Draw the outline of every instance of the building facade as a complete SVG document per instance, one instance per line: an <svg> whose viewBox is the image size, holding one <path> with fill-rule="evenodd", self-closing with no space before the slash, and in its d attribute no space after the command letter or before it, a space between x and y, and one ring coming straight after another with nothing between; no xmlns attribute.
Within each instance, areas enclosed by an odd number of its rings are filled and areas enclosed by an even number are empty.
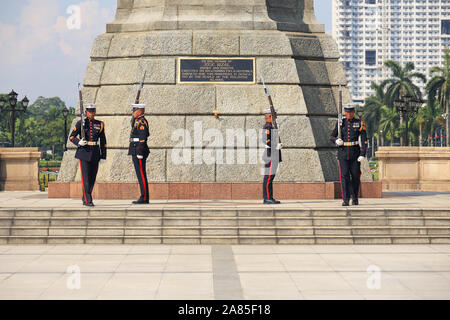
<svg viewBox="0 0 450 320"><path fill-rule="evenodd" d="M384 61L391 59L399 62L403 65L407 62L414 62L417 71L422 73L429 77L429 70L432 66L441 65L443 61L443 49L450 46L450 0L332 0L333 24L332 29L333 37L337 41L353 101L357 103L363 103L364 99L374 93L370 86L373 81L378 83L389 76L389 70L384 65ZM423 89L425 84L417 83Z"/></svg>

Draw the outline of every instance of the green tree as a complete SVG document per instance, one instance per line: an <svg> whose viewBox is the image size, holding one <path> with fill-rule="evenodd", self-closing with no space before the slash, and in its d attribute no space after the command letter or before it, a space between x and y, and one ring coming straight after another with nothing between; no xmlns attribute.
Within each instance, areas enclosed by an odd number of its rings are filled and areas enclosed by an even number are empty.
<svg viewBox="0 0 450 320"><path fill-rule="evenodd" d="M385 94L382 87L373 82L370 87L375 91L375 95L373 95L365 99L365 104L363 110L363 118L366 123L367 128L367 132L369 136L378 136L378 132L379 124L381 120L381 114L382 116L381 107L386 106L385 99Z"/></svg>
<svg viewBox="0 0 450 320"><path fill-rule="evenodd" d="M398 62L392 60L388 60L384 63L392 72L392 77L383 81L380 85L382 89L386 88L386 92L385 96L387 105L392 108L394 107L394 101L399 98L401 92L406 93L412 96L417 99L421 99L422 95L421 91L419 87L412 82L415 80L421 81L426 84L426 78L423 74L418 72L414 72L415 67L414 63L410 62L406 63L403 68Z"/></svg>
<svg viewBox="0 0 450 320"><path fill-rule="evenodd" d="M18 120L18 124L21 134L18 135L17 140L17 145L28 147L34 147L39 146L40 125L35 118L30 117L26 119L21 121Z"/></svg>
<svg viewBox="0 0 450 320"><path fill-rule="evenodd" d="M0 146L9 146L12 144L11 123L11 111L3 111L2 115L0 118ZM15 141L17 146L17 129L18 121L25 116L23 112L20 111L16 111L15 116L16 120L15 124L16 126L16 130ZM4 109L11 109L9 102L9 94L0 94L0 96L5 102ZM19 108L23 108L22 107L18 101Z"/></svg>
<svg viewBox="0 0 450 320"><path fill-rule="evenodd" d="M381 84L382 89L386 88L385 101L390 108L395 108L394 101L398 99L403 95L407 94L411 96L415 99L422 99L422 94L420 89L414 82L414 80L426 83L426 77L422 73L414 72L415 66L413 62L408 62L402 67L398 62L391 60L387 60L383 64L390 69L392 73L392 77L383 81ZM399 131L400 137L403 137L403 132L406 126L403 125L403 119L400 114L400 124ZM404 120L409 121L409 118ZM402 138L400 140L402 144Z"/></svg>
<svg viewBox="0 0 450 320"><path fill-rule="evenodd" d="M450 146L450 142L449 135L450 137L449 118L448 116L449 112L450 88L450 51L448 47L444 51L444 67L435 66L430 69L430 73L432 77L426 86L426 90L428 94L428 98L430 102L430 105L435 106L436 97L439 102L441 107L445 107L445 113L447 114L446 127L446 146Z"/></svg>
<svg viewBox="0 0 450 320"><path fill-rule="evenodd" d="M421 126L422 131L429 133L427 134L432 137L431 142L431 146L435 145L434 144L433 139L434 134L438 121L442 121L441 110L441 106L436 100L432 105L430 99L427 104L422 108L418 111L417 121L419 124L419 131Z"/></svg>
<svg viewBox="0 0 450 320"><path fill-rule="evenodd" d="M16 146L28 146L43 147L61 152L66 141L68 132L64 134L64 118L61 111L66 107L65 103L58 97L50 98L38 97L35 102L28 107L26 113L16 119ZM11 141L9 117L1 117L0 122L0 142ZM70 127L72 122L75 117L75 109L71 106L67 120L68 131L70 131Z"/></svg>
<svg viewBox="0 0 450 320"><path fill-rule="evenodd" d="M379 128L383 132L383 136L389 140L391 145L392 145L396 137L398 137L399 132L398 127L399 129L399 121L397 112L393 108L389 108L389 107L385 105L381 107L381 118Z"/></svg>

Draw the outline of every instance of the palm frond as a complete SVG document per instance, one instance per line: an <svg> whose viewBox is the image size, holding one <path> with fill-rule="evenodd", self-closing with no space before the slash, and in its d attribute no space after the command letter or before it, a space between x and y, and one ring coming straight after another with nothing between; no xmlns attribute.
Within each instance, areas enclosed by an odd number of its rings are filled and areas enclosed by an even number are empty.
<svg viewBox="0 0 450 320"><path fill-rule="evenodd" d="M413 78L417 78L421 80L422 80L423 83L426 83L427 81L426 76L423 74L419 72L415 72L408 74L408 78L410 79Z"/></svg>
<svg viewBox="0 0 450 320"><path fill-rule="evenodd" d="M384 65L392 70L392 71L395 77L400 77L402 73L402 69L399 63L393 60L388 60L384 62Z"/></svg>

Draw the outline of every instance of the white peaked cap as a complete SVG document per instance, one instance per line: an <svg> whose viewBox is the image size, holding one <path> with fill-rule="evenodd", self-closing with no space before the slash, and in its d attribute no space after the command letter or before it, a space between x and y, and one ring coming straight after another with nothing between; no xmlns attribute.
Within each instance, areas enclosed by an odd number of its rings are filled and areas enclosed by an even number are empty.
<svg viewBox="0 0 450 320"><path fill-rule="evenodd" d="M97 105L92 103L87 103L89 104L85 104L85 109L88 109L97 108Z"/></svg>
<svg viewBox="0 0 450 320"><path fill-rule="evenodd" d="M267 114L271 114L271 109L266 109L264 113ZM278 109L275 109L275 113L278 113Z"/></svg>
<svg viewBox="0 0 450 320"><path fill-rule="evenodd" d="M147 106L144 104L132 104L132 108L135 109L143 109Z"/></svg>

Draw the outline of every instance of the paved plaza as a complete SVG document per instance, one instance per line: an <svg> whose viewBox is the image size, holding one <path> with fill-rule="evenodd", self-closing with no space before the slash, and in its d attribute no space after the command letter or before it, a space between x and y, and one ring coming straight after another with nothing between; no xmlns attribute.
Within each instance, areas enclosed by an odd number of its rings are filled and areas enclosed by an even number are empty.
<svg viewBox="0 0 450 320"><path fill-rule="evenodd" d="M385 208L408 209L416 208L420 209L435 208L439 208L446 209L450 207L450 193L384 193L382 198L366 198L360 199L360 204L359 209L381 209ZM0 192L0 208L86 208L81 205L81 199L49 199L46 192ZM242 207L253 207L262 205L262 200L222 200L218 201L214 200L154 200L148 205L142 205L137 208L149 208L155 209L164 208L181 208L185 207L194 208L207 208L210 206L216 207L221 206L225 208ZM342 200L288 200L275 207L280 208L292 209L296 208L302 209L331 208L341 208ZM132 200L102 200L94 199L94 203L97 208L136 208L131 204ZM348 208L356 208L351 206Z"/></svg>
<svg viewBox="0 0 450 320"><path fill-rule="evenodd" d="M450 299L450 245L394 245L360 246L322 245L306 246L210 246L159 245L145 246L51 245L39 246L0 246L0 299L189 299L287 299L291 300L316 299ZM80 271L79 282L75 281L76 271Z"/></svg>
<svg viewBox="0 0 450 320"><path fill-rule="evenodd" d="M0 299L192 299L287 299L292 300L315 299L450 299L450 244L426 244L418 245L201 245L0 245ZM407 208L449 208L450 194L440 193L384 194L383 199L362 199L360 209ZM68 199L47 199L45 193L23 193L5 192L0 194L0 207L25 209L46 208L80 208L80 201ZM196 207L220 206L229 207L242 206L263 207L258 202L214 201L155 201L147 208ZM286 201L281 205L287 208L326 208L339 207L340 201L305 200L301 201ZM129 201L95 200L98 208L124 208L132 206Z"/></svg>

